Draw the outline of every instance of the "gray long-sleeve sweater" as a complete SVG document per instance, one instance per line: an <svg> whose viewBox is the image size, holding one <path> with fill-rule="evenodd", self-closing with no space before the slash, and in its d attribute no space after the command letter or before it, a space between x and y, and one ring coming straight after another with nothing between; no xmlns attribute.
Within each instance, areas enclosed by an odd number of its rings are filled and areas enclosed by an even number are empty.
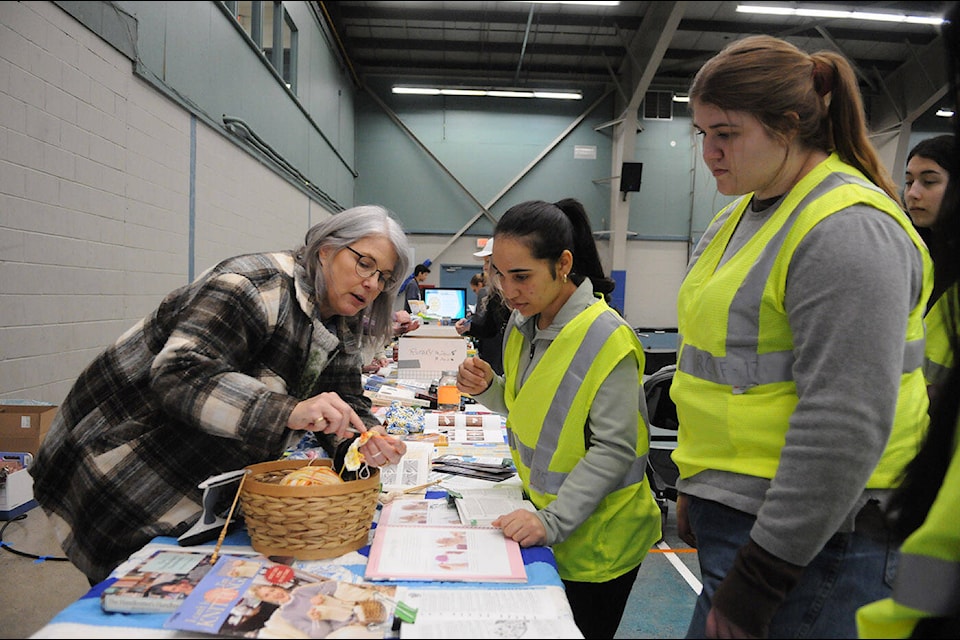
<svg viewBox="0 0 960 640"><path fill-rule="evenodd" d="M866 483L876 465L891 433L901 375L907 318L922 292L923 264L919 251L892 217L867 206L855 206L828 217L807 234L796 250L786 281L785 307L795 346L794 373L799 401L793 414L774 480L717 471L704 471L678 483L680 492L712 500L758 516L750 536L765 550L795 565L806 566L835 532L852 530L855 516L869 498L886 499L886 491L865 491ZM724 259L754 234L778 203L762 211L746 213L734 235Z"/></svg>

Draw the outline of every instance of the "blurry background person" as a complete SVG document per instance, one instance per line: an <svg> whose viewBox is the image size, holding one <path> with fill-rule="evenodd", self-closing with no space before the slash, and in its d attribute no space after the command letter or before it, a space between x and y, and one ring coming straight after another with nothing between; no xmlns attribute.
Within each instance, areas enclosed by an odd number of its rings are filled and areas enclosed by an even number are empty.
<svg viewBox="0 0 960 640"><path fill-rule="evenodd" d="M906 468L905 477L890 503L894 534L902 543L892 597L861 607L857 614L858 630L861 638L959 638L960 632L960 529L957 525L957 515L960 511L960 450L957 445L960 420L960 297L955 277L935 308L942 309L946 337L951 347L949 367L939 392L932 400L930 426L922 449ZM936 265L953 274L960 273L960 184L951 178L930 241L931 250ZM960 4L955 4L948 10L943 30L952 95L960 104ZM955 150L944 166L951 176L958 175L960 160ZM960 135L960 123L954 118L955 135Z"/></svg>
<svg viewBox="0 0 960 640"><path fill-rule="evenodd" d="M491 237L481 250L472 255L483 259L484 286L477 292L477 307L471 317L458 320L455 326L458 333L473 338L479 358L489 363L498 376L503 374L503 358L502 354L504 332L511 312L491 274L490 266L491 256L495 240Z"/></svg>
<svg viewBox="0 0 960 640"><path fill-rule="evenodd" d="M472 292L477 296L477 300L479 303L479 295L480 291L484 288L485 284L485 276L484 272L480 272L473 275L470 280L469 285Z"/></svg>
<svg viewBox="0 0 960 640"><path fill-rule="evenodd" d="M365 363L362 369L364 373L374 373L388 365L392 358L386 355L385 348L397 338L420 327L420 317L412 316L406 311L401 309L394 312L392 322L392 335L386 343L380 344L373 339L367 339L363 351L363 359ZM370 335L369 322L364 324L364 332Z"/></svg>
<svg viewBox="0 0 960 640"><path fill-rule="evenodd" d="M945 237L946 242L934 242L934 234L941 233L938 229L944 195L953 174L952 166L956 155L955 137L948 134L922 140L908 154L905 176L904 201L911 218L930 248L934 264L934 284L925 319L927 332L926 337L924 372L932 398L938 386L944 379L951 365L952 357L946 320L945 300L942 294L950 287L956 285L960 272L951 256L959 249L956 238Z"/></svg>
<svg viewBox="0 0 960 640"><path fill-rule="evenodd" d="M156 536L180 536L195 523L203 511L199 483L208 477L276 458L311 430L339 469L354 432L375 428L383 437L372 437L360 450L371 465L382 466L398 461L406 449L403 442L385 435L361 389L363 321L369 315L374 340L381 342L392 332L391 315L399 275L407 269L408 243L400 225L380 206L359 206L334 215L308 229L304 244L297 249L230 257L167 296L154 311L95 358L79 376L57 414L30 470L35 498L45 510L67 556L94 584L104 579L121 562Z"/></svg>
<svg viewBox="0 0 960 640"><path fill-rule="evenodd" d="M661 515L644 472L649 439L640 389L645 356L635 332L606 301L615 284L604 274L586 213L580 201L565 199L555 203L531 201L512 206L495 225L491 273L513 310L506 333L503 377L496 375L490 364L479 357L468 358L459 366L458 387L492 410L506 415L511 453L525 492L537 508L536 513L521 509L500 516L491 524L522 546L551 545L576 623L586 638L614 638L642 560L661 534Z"/></svg>
<svg viewBox="0 0 960 640"><path fill-rule="evenodd" d="M932 285L932 266L925 246L899 203L899 192L869 140L856 75L845 57L830 51L807 54L782 39L754 35L730 44L698 70L689 92L694 126L702 139L702 156L723 195L740 196L715 216L697 245L678 293L679 362L670 388L679 419L678 446L671 455L680 472L677 517L679 537L697 548L703 586L688 631L688 637L855 637L855 609L889 594L888 562L895 549L884 526L881 505L896 485L903 465L914 455L928 423L928 403L923 371L923 315Z"/></svg>
<svg viewBox="0 0 960 640"><path fill-rule="evenodd" d="M427 275L431 272L428 266L421 263L416 266L414 270L412 279L408 281L403 291L404 301L404 309L408 314L413 311L410 305L410 300L423 300L420 284L425 282Z"/></svg>

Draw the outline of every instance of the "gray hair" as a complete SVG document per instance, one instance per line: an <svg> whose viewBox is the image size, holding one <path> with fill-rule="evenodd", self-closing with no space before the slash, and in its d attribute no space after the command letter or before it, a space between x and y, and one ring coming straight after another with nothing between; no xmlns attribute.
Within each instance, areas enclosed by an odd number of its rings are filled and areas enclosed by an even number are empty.
<svg viewBox="0 0 960 640"><path fill-rule="evenodd" d="M316 224L307 231L304 244L296 252L296 262L304 268L308 282L313 282L315 299L322 300L326 292L326 284L319 260L320 248L332 247L336 252L365 237L378 236L386 238L392 245L397 257L392 279L371 305L361 311L359 315L360 326L366 327L365 333L379 344L385 344L393 338L393 304L409 266L409 246L407 238L400 224L388 209L378 205L361 205L339 212Z"/></svg>

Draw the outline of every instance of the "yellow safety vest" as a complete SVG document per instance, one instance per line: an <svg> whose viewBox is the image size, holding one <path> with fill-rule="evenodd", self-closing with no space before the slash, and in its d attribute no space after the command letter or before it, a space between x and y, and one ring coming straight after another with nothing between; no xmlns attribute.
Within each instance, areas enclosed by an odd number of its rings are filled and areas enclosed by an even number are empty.
<svg viewBox="0 0 960 640"><path fill-rule="evenodd" d="M707 468L772 479L778 467L779 456L798 397L792 374L794 345L784 306L786 276L796 247L816 224L834 213L860 203L872 206L895 218L923 255L924 273L923 295L910 314L905 339L903 372L891 437L878 465L867 484L868 489L895 487L902 467L916 454L928 422L928 401L922 369L924 341L923 312L932 287L932 264L923 241L899 206L858 171L832 154L796 184L763 227L727 262L717 267L729 241L751 198L747 194L717 214L705 234L711 240L689 268L678 294L678 328L682 339L671 391L680 424L677 448L671 456L685 479Z"/></svg>
<svg viewBox="0 0 960 640"><path fill-rule="evenodd" d="M939 384L945 380L953 360L953 353L950 343L947 323L949 290L943 293L930 309L925 316L926 336L924 374L928 384ZM955 283L950 287L954 290L959 286Z"/></svg>
<svg viewBox="0 0 960 640"><path fill-rule="evenodd" d="M956 524L957 514L960 510L960 452L955 443L953 456L940 490L925 520L903 543L898 563L896 580L892 597L877 601L861 607L857 612L858 635L862 638L909 638L918 622L928 617L952 617L960 615L960 531Z"/></svg>
<svg viewBox="0 0 960 640"><path fill-rule="evenodd" d="M644 354L636 335L603 300L598 300L582 312L560 331L521 388L517 391L523 336L516 327L510 332L504 354L505 401L508 411L506 424L512 456L526 492L537 508L544 508L554 500L567 475L586 453L586 438L584 430L594 398L603 381L624 357L634 357L642 371ZM603 498L596 509L567 539L552 545L561 578L574 581L603 582L616 578L640 564L649 549L661 536L661 517L645 474L648 445L648 432L642 417L638 412L636 459L618 488Z"/></svg>

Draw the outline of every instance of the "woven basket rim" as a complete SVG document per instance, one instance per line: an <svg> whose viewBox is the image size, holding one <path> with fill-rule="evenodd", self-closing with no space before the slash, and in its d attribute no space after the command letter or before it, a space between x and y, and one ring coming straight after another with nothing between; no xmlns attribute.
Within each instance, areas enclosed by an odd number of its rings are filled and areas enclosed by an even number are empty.
<svg viewBox="0 0 960 640"><path fill-rule="evenodd" d="M243 491L271 496L284 497L311 497L344 495L380 486L380 470L375 467L370 467L370 474L369 478L346 481L341 484L296 486L286 486L258 481L255 476L261 473L290 469L291 470L306 466L326 466L332 468L332 461L328 459L285 459L254 464L246 467L248 474L243 484Z"/></svg>
<svg viewBox="0 0 960 640"><path fill-rule="evenodd" d="M311 460L282 459L248 466L241 494L241 503L247 528L253 549L265 555L290 555L298 559L322 559L336 557L360 548L367 544L380 490L380 469L372 468L369 478L330 485L285 486L253 479L256 474L298 469L307 465L333 467L329 459Z"/></svg>

